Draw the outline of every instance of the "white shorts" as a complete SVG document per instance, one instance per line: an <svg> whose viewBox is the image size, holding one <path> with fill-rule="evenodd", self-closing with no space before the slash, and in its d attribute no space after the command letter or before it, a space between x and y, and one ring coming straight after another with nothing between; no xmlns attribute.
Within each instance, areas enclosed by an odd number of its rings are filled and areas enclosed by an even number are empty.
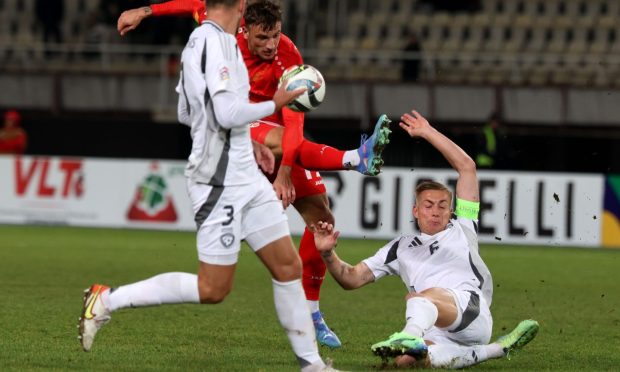
<svg viewBox="0 0 620 372"><path fill-rule="evenodd" d="M478 292L454 289L448 289L452 294L460 311L455 322L451 326L444 328L432 327L429 331L425 333L423 338L438 344L476 345L489 343L491 337L493 321L488 305L483 297Z"/></svg>
<svg viewBox="0 0 620 372"><path fill-rule="evenodd" d="M261 176L256 183L238 186L216 187L187 180L187 188L198 229L197 236L197 246L199 261L207 263L221 265L232 265L237 262L241 240L245 239L252 249L257 251L266 245L284 236L290 235L286 214L271 185L265 177Z"/></svg>

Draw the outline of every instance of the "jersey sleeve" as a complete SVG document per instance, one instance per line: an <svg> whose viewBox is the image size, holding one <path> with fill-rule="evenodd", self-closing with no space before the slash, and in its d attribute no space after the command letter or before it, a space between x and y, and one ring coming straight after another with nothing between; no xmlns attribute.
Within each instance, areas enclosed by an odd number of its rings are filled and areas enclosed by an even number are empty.
<svg viewBox="0 0 620 372"><path fill-rule="evenodd" d="M196 21L199 21L200 14L204 14L205 10L204 2L199 0L173 0L160 3L150 5L153 16L193 16Z"/></svg>
<svg viewBox="0 0 620 372"><path fill-rule="evenodd" d="M285 166L292 166L298 155L299 151L299 147L303 140L304 113L299 112L295 112L285 107L282 110L282 115L284 127L284 131L282 141L282 157L281 164Z"/></svg>
<svg viewBox="0 0 620 372"><path fill-rule="evenodd" d="M399 275L399 269L398 260L396 260L396 254L401 237L398 237L385 245L377 251L375 255L364 260L362 262L370 269L374 276L376 281L385 276L392 275Z"/></svg>
<svg viewBox="0 0 620 372"><path fill-rule="evenodd" d="M284 127L284 132L282 142L282 157L281 164L287 166L292 166L296 159L299 151L298 149L303 140L304 113L293 111L287 108L282 108L282 119ZM276 68L275 78L279 81L284 70L290 66L303 64L303 60L296 46L286 35L282 35L281 40L281 45L278 52L278 60L281 64L282 68Z"/></svg>
<svg viewBox="0 0 620 372"><path fill-rule="evenodd" d="M208 95L213 96L222 91L231 91L233 88L233 82L241 77L235 75L237 71L236 66L238 62L237 55L236 44L233 37L226 34L218 34L217 36L208 38L205 42L205 56L200 58L205 60L204 74L203 79L207 81Z"/></svg>

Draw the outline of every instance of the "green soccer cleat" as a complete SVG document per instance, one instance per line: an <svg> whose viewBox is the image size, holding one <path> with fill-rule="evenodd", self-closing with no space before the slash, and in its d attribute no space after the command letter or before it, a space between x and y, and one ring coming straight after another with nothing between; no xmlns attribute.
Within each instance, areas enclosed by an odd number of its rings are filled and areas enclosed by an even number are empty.
<svg viewBox="0 0 620 372"><path fill-rule="evenodd" d="M539 328L538 322L530 319L521 321L515 329L508 334L499 338L497 343L502 346L504 353L508 357L511 352L518 351L531 341L532 341L538 332Z"/></svg>
<svg viewBox="0 0 620 372"><path fill-rule="evenodd" d="M428 347L422 338L411 335L405 332L399 332L391 335L388 340L377 343L371 346L371 349L374 354L385 360L390 357L395 357L406 354L410 350L416 350L415 355L416 360L420 360L426 358L428 351Z"/></svg>
<svg viewBox="0 0 620 372"><path fill-rule="evenodd" d="M360 163L355 169L359 172L365 175L375 176L379 174L384 161L382 158L382 153L385 147L389 142L389 136L391 132L389 125L391 121L385 114L382 114L375 125L373 133L370 137L362 136L362 144L357 150L360 159Z"/></svg>

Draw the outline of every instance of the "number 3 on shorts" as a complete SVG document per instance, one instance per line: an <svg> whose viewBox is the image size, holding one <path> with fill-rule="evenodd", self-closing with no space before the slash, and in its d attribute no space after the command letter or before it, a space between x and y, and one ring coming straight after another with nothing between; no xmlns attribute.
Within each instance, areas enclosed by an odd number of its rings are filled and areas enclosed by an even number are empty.
<svg viewBox="0 0 620 372"><path fill-rule="evenodd" d="M228 212L226 215L228 218L229 219L222 223L223 226L227 226L231 224L234 218L234 210L233 206L229 205L227 205L222 208L229 211Z"/></svg>

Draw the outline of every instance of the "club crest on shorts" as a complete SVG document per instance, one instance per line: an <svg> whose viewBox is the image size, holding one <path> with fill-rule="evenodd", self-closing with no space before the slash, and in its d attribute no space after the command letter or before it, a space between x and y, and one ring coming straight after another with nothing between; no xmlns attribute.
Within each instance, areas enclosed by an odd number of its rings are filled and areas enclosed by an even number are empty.
<svg viewBox="0 0 620 372"><path fill-rule="evenodd" d="M234 243L235 239L234 235L231 233L224 233L220 238L220 240L223 246L227 248L231 246Z"/></svg>

